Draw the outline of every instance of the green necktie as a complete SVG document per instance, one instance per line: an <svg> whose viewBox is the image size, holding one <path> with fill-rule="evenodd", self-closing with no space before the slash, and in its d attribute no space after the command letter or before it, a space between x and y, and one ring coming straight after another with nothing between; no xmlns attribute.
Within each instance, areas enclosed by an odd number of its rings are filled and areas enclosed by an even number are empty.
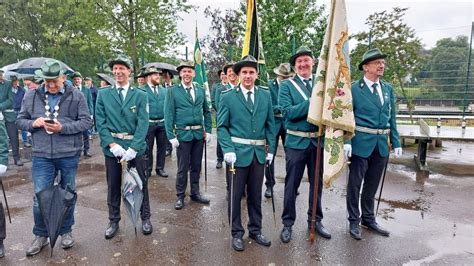
<svg viewBox="0 0 474 266"><path fill-rule="evenodd" d="M186 88L188 94L192 102L193 101L194 101L191 93L192 87L187 87L189 88Z"/></svg>
<svg viewBox="0 0 474 266"><path fill-rule="evenodd" d="M373 83L372 88L373 88L372 92L374 96L378 99L381 104L382 104L382 103L378 94L377 87L378 87L378 83Z"/></svg>
<svg viewBox="0 0 474 266"><path fill-rule="evenodd" d="M247 103L251 111L252 109L253 111L254 104L251 98L252 92L250 91L248 92L247 93Z"/></svg>
<svg viewBox="0 0 474 266"><path fill-rule="evenodd" d="M124 98L122 92L124 89L125 88L118 88L118 92L121 103L122 105L124 101Z"/></svg>
<svg viewBox="0 0 474 266"><path fill-rule="evenodd" d="M307 79L305 79L304 82L307 89L311 94L312 91L311 80Z"/></svg>

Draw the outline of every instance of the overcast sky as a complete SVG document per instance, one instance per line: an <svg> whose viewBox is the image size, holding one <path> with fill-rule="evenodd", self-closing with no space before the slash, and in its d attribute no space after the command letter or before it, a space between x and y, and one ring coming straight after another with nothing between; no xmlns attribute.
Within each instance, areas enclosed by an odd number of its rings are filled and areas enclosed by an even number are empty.
<svg viewBox="0 0 474 266"><path fill-rule="evenodd" d="M453 37L460 35L470 35L472 21L474 20L474 9L473 0L409 0L346 0L349 31L350 34L368 30L365 24L366 18L371 14L385 10L392 10L393 7L408 7L405 17L405 22L414 29L417 35L422 41L425 48L432 48L440 38ZM204 17L203 12L206 7L226 9L227 8L238 8L240 0L188 0L191 4L198 6L198 10L182 16L185 21L178 22L178 30L184 33L187 39L189 52L191 52L193 48L195 40L195 25L197 20L200 39L208 34L210 26L210 20ZM330 4L330 0L322 0L321 3L327 6Z"/></svg>

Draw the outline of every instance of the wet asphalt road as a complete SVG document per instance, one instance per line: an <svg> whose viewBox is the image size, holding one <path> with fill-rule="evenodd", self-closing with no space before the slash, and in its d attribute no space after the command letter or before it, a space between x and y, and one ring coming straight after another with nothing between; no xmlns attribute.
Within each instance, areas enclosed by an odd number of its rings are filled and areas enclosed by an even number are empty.
<svg viewBox="0 0 474 266"><path fill-rule="evenodd" d="M279 236L282 227L280 217L282 210L284 179L284 158L280 148L276 160L276 171L277 183L275 187L276 227L274 223L270 200L263 198L263 232L272 242L271 248L262 247L245 237L246 250L240 253L233 251L230 245L230 229L227 223L226 210L224 169L215 169L215 141L208 148L208 192L204 192L204 177L201 183L202 191L211 199L211 205L205 206L191 202L186 198L184 210L174 211L176 162L175 153L166 159L166 170L170 175L169 179L152 175L149 184L154 233L148 236L141 235L140 229L136 238L131 223L123 209L119 235L111 240L104 240L104 231L107 225L106 183L103 156L99 148L99 142L96 138L92 144L94 157L81 160L77 177L77 189L78 197L73 234L77 243L71 250L62 250L58 243L51 258L49 245L39 254L33 257L25 257L25 250L32 240L32 186L29 160L24 167L10 166L4 181L12 216L12 224L7 224L6 256L0 260L1 265L59 264L100 265L112 264L155 265L193 264L230 265L345 264L363 265L372 264L474 264L474 201L472 197L474 190L474 144L444 143L445 147L429 153L428 163L436 170L425 183L417 182L412 156L415 148L407 148L403 158L394 160L389 165L378 221L382 226L391 231L391 237L381 237L362 228L362 241L356 241L349 236L345 205L345 178L339 178L331 188L323 190L324 225L332 234L332 240L317 238L312 246L308 240L306 221L308 182L302 183L297 203L297 220L293 230L293 240L288 244L281 243ZM243 225L247 221L245 203L243 207ZM28 158L28 150L22 150L23 154Z"/></svg>

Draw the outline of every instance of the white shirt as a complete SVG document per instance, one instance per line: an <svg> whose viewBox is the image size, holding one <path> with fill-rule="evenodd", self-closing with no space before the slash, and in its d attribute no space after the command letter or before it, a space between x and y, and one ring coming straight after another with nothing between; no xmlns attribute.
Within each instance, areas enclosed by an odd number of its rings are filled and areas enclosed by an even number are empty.
<svg viewBox="0 0 474 266"><path fill-rule="evenodd" d="M252 102L255 103L254 98L255 100L254 94L255 96L255 87L253 87L249 90L243 87L242 85L241 88L241 89L244 96L244 99L247 100L248 94L249 91L252 92L251 97Z"/></svg>
<svg viewBox="0 0 474 266"><path fill-rule="evenodd" d="M379 97L382 104L383 106L384 102L383 96L382 94L381 85L379 80L376 81L378 82L374 82L368 79L364 76L364 80L368 87L372 94L373 92L373 87L372 87L374 83L377 83L377 93Z"/></svg>
<svg viewBox="0 0 474 266"><path fill-rule="evenodd" d="M130 86L130 84L129 83L125 84L127 85L121 86L117 84L116 85L118 91L118 88L123 88L122 93L121 91L123 99L125 100L126 98L127 93Z"/></svg>
<svg viewBox="0 0 474 266"><path fill-rule="evenodd" d="M159 85L155 86L150 83L147 83L150 88L151 88L152 92L156 94L158 91L158 86Z"/></svg>
<svg viewBox="0 0 474 266"><path fill-rule="evenodd" d="M191 84L190 88L192 88L190 92L194 103L195 99L195 91L192 84ZM187 94L187 89L185 89L190 87L186 86L182 81L181 84L183 87L183 88Z"/></svg>

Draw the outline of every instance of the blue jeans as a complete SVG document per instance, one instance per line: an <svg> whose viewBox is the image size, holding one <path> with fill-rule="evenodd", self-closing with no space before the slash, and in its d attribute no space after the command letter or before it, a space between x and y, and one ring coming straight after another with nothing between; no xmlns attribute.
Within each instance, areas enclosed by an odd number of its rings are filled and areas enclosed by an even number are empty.
<svg viewBox="0 0 474 266"><path fill-rule="evenodd" d="M79 160L79 156L75 156L55 159L51 159L39 157L32 157L32 179L34 187L33 208L34 225L33 230L33 234L37 236L49 236L40 210L38 201L35 194L54 185L56 173L60 172L60 184L62 188L68 187L75 192L75 184L76 174ZM74 223L74 205L69 212L65 216L64 221L59 233L61 235L72 231L72 226Z"/></svg>

